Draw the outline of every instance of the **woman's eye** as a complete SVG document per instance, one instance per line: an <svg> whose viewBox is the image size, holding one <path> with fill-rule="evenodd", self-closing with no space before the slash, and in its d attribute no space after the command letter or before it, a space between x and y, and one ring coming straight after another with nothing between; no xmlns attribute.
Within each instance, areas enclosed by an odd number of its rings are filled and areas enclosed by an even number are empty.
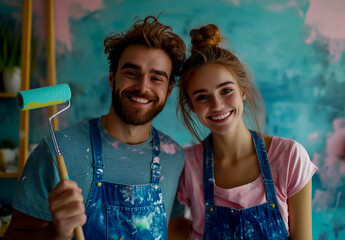
<svg viewBox="0 0 345 240"><path fill-rule="evenodd" d="M208 98L206 97L208 96L203 95L200 95L196 97L196 101L202 101Z"/></svg>
<svg viewBox="0 0 345 240"><path fill-rule="evenodd" d="M226 94L231 92L233 90L229 89L224 89L222 92L222 94Z"/></svg>

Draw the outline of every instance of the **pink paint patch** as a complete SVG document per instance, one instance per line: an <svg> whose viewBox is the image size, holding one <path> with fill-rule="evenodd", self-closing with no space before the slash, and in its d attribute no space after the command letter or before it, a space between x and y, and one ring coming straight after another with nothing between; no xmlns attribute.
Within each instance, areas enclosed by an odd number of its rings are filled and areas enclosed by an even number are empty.
<svg viewBox="0 0 345 240"><path fill-rule="evenodd" d="M114 142L112 145L113 147L118 148L118 142Z"/></svg>
<svg viewBox="0 0 345 240"><path fill-rule="evenodd" d="M86 0L61 0L57 1L54 1L54 15L55 35L55 39L60 42L64 44L67 51L72 51L71 35L69 23L69 18L80 19L86 15L90 12L98 10L104 7L102 0L84 1ZM45 30L46 26L45 1L43 0L37 0L33 6L33 12L37 15L37 19L35 22L35 28L40 30L38 34L39 39L45 40L46 36Z"/></svg>
<svg viewBox="0 0 345 240"><path fill-rule="evenodd" d="M345 129L345 118L337 118L339 119L335 119L333 122L333 127L335 130L336 131L343 129Z"/></svg>
<svg viewBox="0 0 345 240"><path fill-rule="evenodd" d="M165 180L164 179L164 176L162 176L160 180L161 181Z"/></svg>
<svg viewBox="0 0 345 240"><path fill-rule="evenodd" d="M315 195L312 202L315 207L315 205L317 206L317 210L320 211L327 209L330 204L331 204L334 199L330 193L331 192L328 192L317 189L316 191L315 189Z"/></svg>
<svg viewBox="0 0 345 240"><path fill-rule="evenodd" d="M339 158L330 156L329 156L324 159L324 163L323 167L318 170L318 173L322 183L324 187L325 186L329 189L336 189L342 186L342 176L340 172L340 165Z"/></svg>
<svg viewBox="0 0 345 240"><path fill-rule="evenodd" d="M57 13L59 13L58 16L55 16L56 38L59 41L65 43L67 50L70 51L72 50L71 37L69 22L69 18L80 19L91 11L95 11L103 8L103 4L102 0L84 1L86 0L60 0L55 2L55 8Z"/></svg>
<svg viewBox="0 0 345 240"><path fill-rule="evenodd" d="M334 133L329 134L329 136L327 140L327 144L326 151L328 155L328 156L332 156L336 157L343 158L345 157L345 119L335 119L333 123L334 131Z"/></svg>
<svg viewBox="0 0 345 240"><path fill-rule="evenodd" d="M310 134L308 137L308 142L311 143L317 141L319 139L320 135L318 132L317 132Z"/></svg>
<svg viewBox="0 0 345 240"><path fill-rule="evenodd" d="M313 205L319 210L323 210L328 208L332 206L336 208L339 204L339 197L342 193L341 189L342 189L344 185L343 181L345 174L345 118L338 118L333 121L334 132L328 133L327 138L327 143L325 151L323 154L314 153L313 158L313 163L317 165L319 168L317 173L320 179L323 188L328 190L326 191L317 189L315 192L315 195L313 199Z"/></svg>
<svg viewBox="0 0 345 240"><path fill-rule="evenodd" d="M309 8L306 14L305 24L310 27L310 33L305 42L308 44L312 43L317 40L318 35L320 37L322 42L328 45L328 50L331 56L333 57L332 62L334 62L338 60L342 52L345 48L345 28L342 26L345 21L345 16L344 12L345 6L345 1L341 0L331 0L327 1L321 0L309 0L310 3Z"/></svg>
<svg viewBox="0 0 345 240"><path fill-rule="evenodd" d="M165 153L170 154L175 154L176 151L175 146L174 144L161 144L161 148Z"/></svg>
<svg viewBox="0 0 345 240"><path fill-rule="evenodd" d="M154 157L153 162L154 163L159 163L160 162L160 158L158 157Z"/></svg>
<svg viewBox="0 0 345 240"><path fill-rule="evenodd" d="M345 157L344 159L343 157L342 162L340 162L340 173L343 175L345 175Z"/></svg>
<svg viewBox="0 0 345 240"><path fill-rule="evenodd" d="M292 1L285 3L287 4L273 4L267 7L267 9L272 11L279 12L287 8L291 8L291 7L296 9L300 16L300 17L304 17L304 13L303 12L299 7L297 2L295 1L297 0L290 0Z"/></svg>
<svg viewBox="0 0 345 240"><path fill-rule="evenodd" d="M317 166L322 166L322 160L323 160L321 155L317 153L314 153L313 156L312 162Z"/></svg>

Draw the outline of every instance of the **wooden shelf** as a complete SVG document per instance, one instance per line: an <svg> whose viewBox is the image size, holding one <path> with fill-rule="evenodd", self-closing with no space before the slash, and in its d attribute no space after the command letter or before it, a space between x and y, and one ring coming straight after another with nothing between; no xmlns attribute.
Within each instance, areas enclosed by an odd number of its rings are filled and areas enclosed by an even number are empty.
<svg viewBox="0 0 345 240"><path fill-rule="evenodd" d="M8 226L8 224L4 224L6 225L2 225L0 229L0 238L2 238L3 237Z"/></svg>
<svg viewBox="0 0 345 240"><path fill-rule="evenodd" d="M18 172L10 172L8 173L4 172L0 172L0 178L17 178L18 176Z"/></svg>
<svg viewBox="0 0 345 240"><path fill-rule="evenodd" d="M5 92L0 92L0 98L16 98L17 93Z"/></svg>

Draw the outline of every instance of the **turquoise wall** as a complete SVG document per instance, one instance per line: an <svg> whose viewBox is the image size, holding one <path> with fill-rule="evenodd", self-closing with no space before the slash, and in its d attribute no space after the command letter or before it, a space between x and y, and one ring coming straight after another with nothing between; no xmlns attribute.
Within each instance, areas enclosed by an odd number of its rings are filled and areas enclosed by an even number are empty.
<svg viewBox="0 0 345 240"><path fill-rule="evenodd" d="M155 0L121 0L117 1L103 0L55 0L55 10L57 74L58 83L69 83L72 90L72 107L61 117L60 127L68 126L81 120L107 113L109 109L111 94L108 84L108 66L103 49L103 39L108 33L124 31L130 27L135 17L143 18L149 14L157 15L164 12L160 18L162 22L173 27L189 46L189 29L209 23L217 24L225 37L229 38L228 44L237 54L251 68L264 99L267 113L267 134L293 138L305 146L312 161L320 167L313 179L313 239L345 239L345 221L343 217L345 210L345 109L344 93L345 85L345 30L343 24L345 20L345 5L343 0L322 1L318 0L244 0L192 0L188 1L176 0L159 1ZM33 30L34 36L38 39L37 62L31 77L31 88L45 86L46 72L45 67L44 24L43 1L36 0L34 4ZM154 122L155 126L173 137L182 145L188 145L194 140L176 119L176 89L169 99L166 107ZM8 135L18 141L18 111L12 99L0 99L1 127L0 141ZM48 132L45 123L48 112L44 109L30 111L30 143L36 143ZM22 1L7 1L1 0L0 5L0 14L11 14L19 19L22 8ZM8 188L8 183L0 179L1 197L9 200L13 194Z"/></svg>

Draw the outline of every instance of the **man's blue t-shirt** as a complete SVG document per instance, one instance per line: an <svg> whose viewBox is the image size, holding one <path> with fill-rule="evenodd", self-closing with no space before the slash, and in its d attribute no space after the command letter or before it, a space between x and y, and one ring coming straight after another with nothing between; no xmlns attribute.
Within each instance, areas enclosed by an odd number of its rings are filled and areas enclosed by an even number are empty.
<svg viewBox="0 0 345 240"><path fill-rule="evenodd" d="M14 200L13 207L17 210L33 217L48 221L51 221L51 215L48 208L48 202L47 198L50 192L56 185L59 181L59 177L54 149L50 137L45 137L29 157L22 173ZM130 185L147 184L151 182L152 144L152 136L146 141L140 144L134 145L129 145L118 141L110 136L104 128L100 119L99 123L102 142L104 165L104 181L120 184ZM81 189L84 199L84 203L86 207L87 202L93 180L93 160L88 121L83 121L71 127L57 131L56 135L59 147L64 158L70 179L76 182ZM179 178L184 165L185 158L183 149L174 140L159 131L161 152L160 156L161 172L160 184L163 194L167 215L167 219L169 220L174 201ZM182 214L184 209L180 207L174 210L172 215L177 216Z"/></svg>

